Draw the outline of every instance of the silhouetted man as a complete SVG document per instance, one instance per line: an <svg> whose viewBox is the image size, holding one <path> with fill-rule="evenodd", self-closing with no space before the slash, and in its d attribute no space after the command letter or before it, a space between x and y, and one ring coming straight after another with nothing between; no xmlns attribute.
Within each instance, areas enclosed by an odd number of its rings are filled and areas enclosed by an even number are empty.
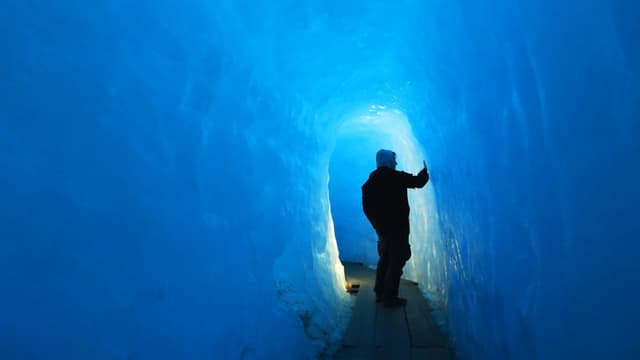
<svg viewBox="0 0 640 360"><path fill-rule="evenodd" d="M417 176L404 172L395 170L397 164L396 155L392 150L378 150L376 157L377 169L370 174L369 178L362 187L362 199L364 212L374 228L378 236L378 249L379 259L377 267L375 284L376 302L383 302L385 307L396 307L406 305L406 300L398 297L398 290L403 268L406 262L411 256L411 251L409 243L409 207L407 193L407 188L422 188L429 180L426 163Z"/></svg>

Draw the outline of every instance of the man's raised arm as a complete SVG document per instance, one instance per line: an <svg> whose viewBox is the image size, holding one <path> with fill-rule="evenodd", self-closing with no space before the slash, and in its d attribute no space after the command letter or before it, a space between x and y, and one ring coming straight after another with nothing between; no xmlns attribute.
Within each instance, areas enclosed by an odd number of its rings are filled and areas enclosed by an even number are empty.
<svg viewBox="0 0 640 360"><path fill-rule="evenodd" d="M415 176L406 172L402 172L403 176L403 182L407 188L421 188L425 186L429 179L429 175L427 169L426 163L427 162L423 161L424 168Z"/></svg>

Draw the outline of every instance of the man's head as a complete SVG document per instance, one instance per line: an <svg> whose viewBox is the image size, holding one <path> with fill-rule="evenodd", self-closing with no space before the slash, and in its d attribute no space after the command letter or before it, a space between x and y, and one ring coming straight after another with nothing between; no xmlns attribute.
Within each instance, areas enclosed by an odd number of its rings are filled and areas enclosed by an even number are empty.
<svg viewBox="0 0 640 360"><path fill-rule="evenodd" d="M394 151L382 149L377 152L376 157L377 168L383 167L387 167L393 169L395 169L397 164L396 159L396 155Z"/></svg>

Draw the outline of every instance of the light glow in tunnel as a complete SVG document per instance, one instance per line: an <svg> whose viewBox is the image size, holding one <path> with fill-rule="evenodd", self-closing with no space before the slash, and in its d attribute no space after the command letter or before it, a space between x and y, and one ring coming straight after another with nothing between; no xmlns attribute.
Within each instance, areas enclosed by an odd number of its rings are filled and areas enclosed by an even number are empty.
<svg viewBox="0 0 640 360"><path fill-rule="evenodd" d="M91 1L7 0L0 11L0 349L1 359L297 359L330 357L351 314L340 258L375 263L375 236L361 213L359 193L380 147L397 151L400 169L415 173L426 159L432 177L426 188L411 192L413 258L404 270L433 302L459 359L640 359L637 339L640 249L637 205L640 201L640 46L640 5L630 1L582 0L493 1L439 0L354 1L276 0L97 0Z"/></svg>
<svg viewBox="0 0 640 360"><path fill-rule="evenodd" d="M331 157L330 172L330 196L332 203L332 212L342 260L360 262L375 267L378 257L376 247L377 237L362 211L360 187L376 167L374 154L380 149L394 149L397 155L398 168L415 174L423 167L423 160L428 159L422 146L417 142L409 121L402 111L388 108L384 105L371 105L367 110L355 111L346 115L336 135L336 145ZM411 230L410 239L413 255L405 267L405 277L415 281L425 281L422 288L436 306L446 302L445 290L446 286L444 259L438 253L444 251L439 229L433 187L429 186L424 189L409 192L410 206L413 210L410 219Z"/></svg>

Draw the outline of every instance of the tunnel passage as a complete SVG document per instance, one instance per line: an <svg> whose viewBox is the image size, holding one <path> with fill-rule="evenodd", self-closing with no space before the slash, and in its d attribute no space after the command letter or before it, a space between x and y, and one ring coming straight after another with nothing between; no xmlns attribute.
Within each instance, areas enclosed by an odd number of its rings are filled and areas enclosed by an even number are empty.
<svg viewBox="0 0 640 360"><path fill-rule="evenodd" d="M384 105L373 105L360 112L354 111L345 118L336 135L334 149L331 156L329 172L329 193L337 243L341 261L360 262L374 267L377 261L376 235L362 211L361 202L361 186L376 167L375 154L380 149L391 149L397 153L398 169L416 174L422 167L422 161L426 159L425 151L415 138L409 119L401 110L389 109ZM443 245L439 234L434 192L432 182L423 189L409 190L411 231L410 240L413 256L405 267L405 277L420 283L422 288L437 304L444 304L446 295L444 292L446 279L445 261L440 255L444 253Z"/></svg>

